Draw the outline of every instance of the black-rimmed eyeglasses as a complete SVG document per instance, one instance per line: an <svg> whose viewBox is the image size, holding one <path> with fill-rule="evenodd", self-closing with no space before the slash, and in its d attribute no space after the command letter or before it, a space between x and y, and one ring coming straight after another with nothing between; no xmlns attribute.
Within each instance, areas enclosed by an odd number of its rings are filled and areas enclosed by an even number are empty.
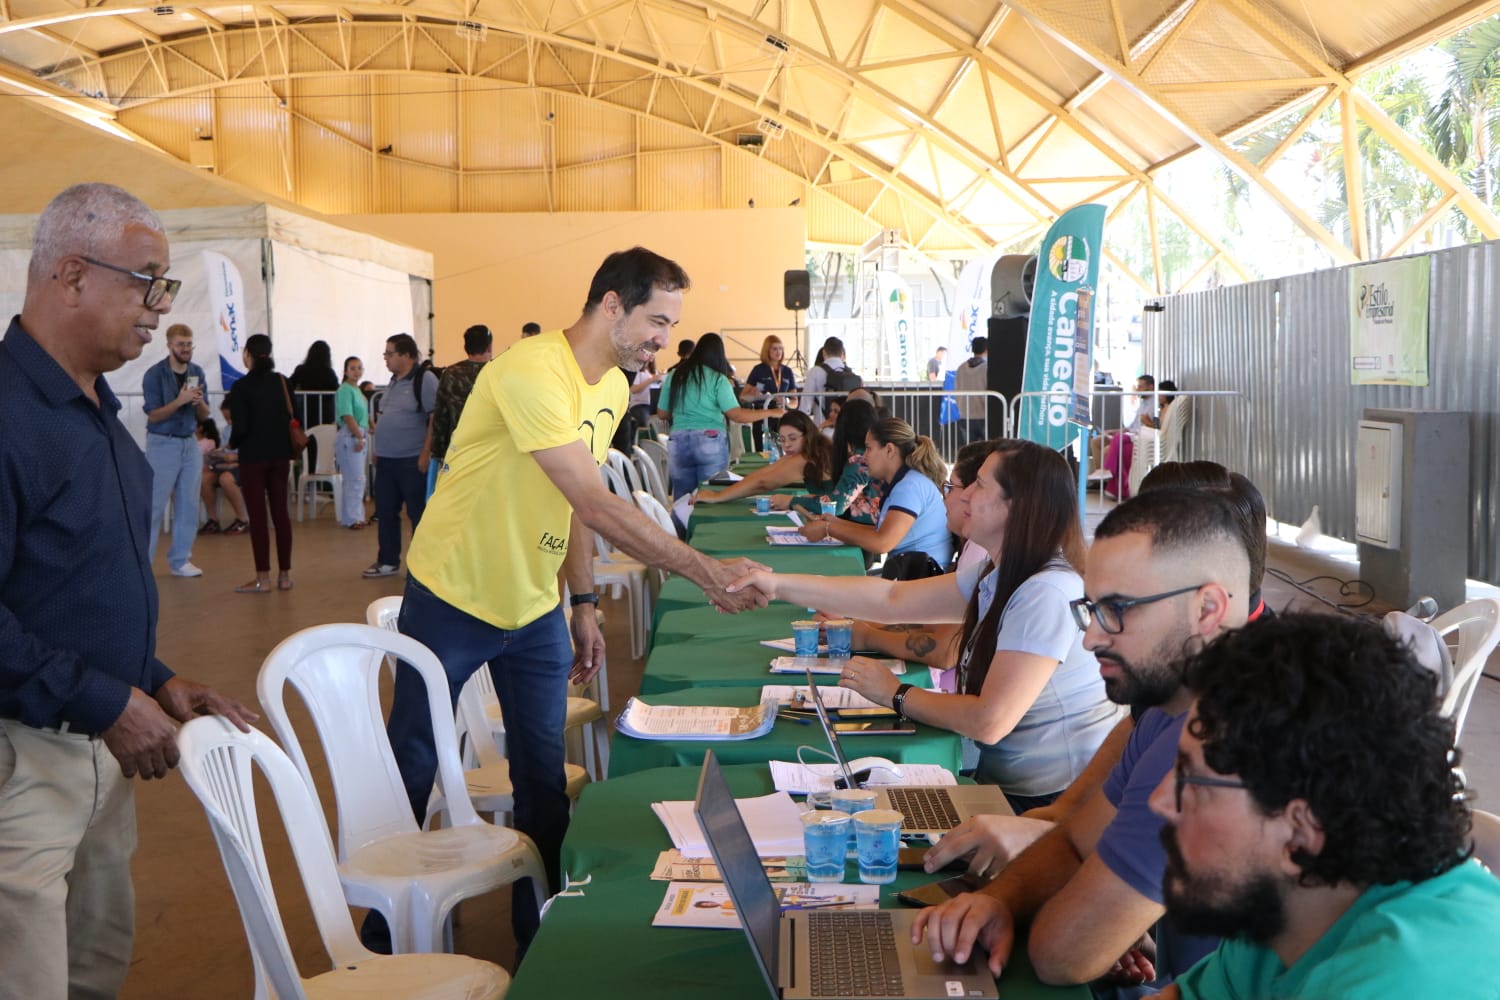
<svg viewBox="0 0 1500 1000"><path fill-rule="evenodd" d="M1134 608L1199 590L1207 584L1199 584L1152 595L1133 598L1111 598L1096 602L1085 597L1071 601L1069 606L1076 623L1081 630L1087 630L1093 620L1097 620L1101 629L1108 634L1120 634L1123 630L1123 619L1126 612Z"/></svg>
<svg viewBox="0 0 1500 1000"><path fill-rule="evenodd" d="M148 274L108 263L80 254L80 258L89 264L130 276L146 283L144 302L145 308L154 308L166 298L175 298L182 285L182 280Z"/></svg>
<svg viewBox="0 0 1500 1000"><path fill-rule="evenodd" d="M1180 814L1182 810L1182 800L1183 790L1186 785L1232 789L1245 789L1249 787L1242 781L1201 775L1189 774L1185 769L1180 759L1175 766L1175 809Z"/></svg>

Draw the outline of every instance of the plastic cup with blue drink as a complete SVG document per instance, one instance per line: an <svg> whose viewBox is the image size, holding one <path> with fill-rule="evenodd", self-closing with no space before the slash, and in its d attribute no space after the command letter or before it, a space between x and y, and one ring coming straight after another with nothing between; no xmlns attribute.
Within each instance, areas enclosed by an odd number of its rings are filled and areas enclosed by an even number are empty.
<svg viewBox="0 0 1500 1000"><path fill-rule="evenodd" d="M769 496L762 496L755 498L754 505L754 509L759 514L768 514L771 509L770 505L771 501Z"/></svg>
<svg viewBox="0 0 1500 1000"><path fill-rule="evenodd" d="M820 498L820 509L822 514L826 516L836 516L838 512L837 507L837 501L827 497Z"/></svg>
<svg viewBox="0 0 1500 1000"><path fill-rule="evenodd" d="M807 874L809 882L843 882L851 817L847 813L824 810L810 810L800 814L803 827Z"/></svg>
<svg viewBox="0 0 1500 1000"><path fill-rule="evenodd" d="M794 653L797 658L815 658L818 654L820 623L814 620L798 620L792 622L793 635L795 646Z"/></svg>
<svg viewBox="0 0 1500 1000"><path fill-rule="evenodd" d="M828 652L829 658L849 658L852 654L852 634L853 622L849 619L831 619L824 622L827 638Z"/></svg>
<svg viewBox="0 0 1500 1000"><path fill-rule="evenodd" d="M850 814L851 818L856 814L874 809L877 796L873 790L854 788L840 788L832 790L830 798L831 805L834 810ZM853 829L851 825L848 847L851 851L857 847Z"/></svg>
<svg viewBox="0 0 1500 1000"><path fill-rule="evenodd" d="M885 809L874 809L854 814L853 821L856 838L860 882L870 884L888 884L896 878L903 814L897 811Z"/></svg>

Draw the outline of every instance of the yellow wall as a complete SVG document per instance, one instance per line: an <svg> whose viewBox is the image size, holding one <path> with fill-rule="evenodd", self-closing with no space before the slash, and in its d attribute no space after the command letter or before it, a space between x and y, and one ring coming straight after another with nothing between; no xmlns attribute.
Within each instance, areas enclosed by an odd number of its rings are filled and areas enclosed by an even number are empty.
<svg viewBox="0 0 1500 1000"><path fill-rule="evenodd" d="M789 341L793 315L783 307L783 273L805 267L805 212L800 208L635 213L407 214L333 216L333 221L434 253L434 325L438 363L446 365L462 358L462 331L472 323L485 322L495 331L497 351L519 338L520 326L533 319L547 329L569 326L578 317L593 273L608 253L640 244L681 263L693 281L674 340L729 328L785 327L783 339ZM749 370L739 362L753 359L765 334L728 334L725 344L742 377ZM658 358L661 369L675 362L675 348Z"/></svg>

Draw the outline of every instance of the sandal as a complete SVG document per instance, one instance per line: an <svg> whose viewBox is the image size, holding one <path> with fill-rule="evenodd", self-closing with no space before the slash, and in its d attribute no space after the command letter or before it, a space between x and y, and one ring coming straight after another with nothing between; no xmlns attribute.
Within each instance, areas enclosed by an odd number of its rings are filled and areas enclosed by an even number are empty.
<svg viewBox="0 0 1500 1000"><path fill-rule="evenodd" d="M278 580L276 586L278 590L285 591L290 591L293 587L293 582L288 575L283 574Z"/></svg>
<svg viewBox="0 0 1500 1000"><path fill-rule="evenodd" d="M273 588L269 581L261 581L257 580L236 587L234 592L245 594L267 594L272 592Z"/></svg>
<svg viewBox="0 0 1500 1000"><path fill-rule="evenodd" d="M222 533L226 535L239 535L245 533L248 528L248 523L240 519L235 519L228 527L223 529Z"/></svg>
<svg viewBox="0 0 1500 1000"><path fill-rule="evenodd" d="M345 526L349 530L362 530L367 526L367 522L363 521L358 521Z"/></svg>

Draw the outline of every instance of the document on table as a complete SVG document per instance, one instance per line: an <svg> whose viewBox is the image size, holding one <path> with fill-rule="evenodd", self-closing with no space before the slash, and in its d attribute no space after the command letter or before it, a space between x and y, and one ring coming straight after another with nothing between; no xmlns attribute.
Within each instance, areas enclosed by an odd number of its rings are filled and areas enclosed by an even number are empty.
<svg viewBox="0 0 1500 1000"><path fill-rule="evenodd" d="M695 492L689 492L676 499L672 511L678 522L684 525L689 524L694 506Z"/></svg>
<svg viewBox="0 0 1500 1000"><path fill-rule="evenodd" d="M832 791L836 777L841 777L838 766L834 763L805 765L791 762L773 761L769 763L774 785L778 791L802 795ZM880 767L872 767L869 778L864 781L866 787L901 785L910 786L956 785L957 781L952 772L940 765L911 763L900 763L900 777ZM862 760L851 762L851 768L857 769Z"/></svg>
<svg viewBox="0 0 1500 1000"><path fill-rule="evenodd" d="M633 697L626 704L616 723L616 731L638 739L651 740L691 740L724 741L752 739L770 732L775 722L776 702L764 699L755 707L713 706L653 706Z"/></svg>
<svg viewBox="0 0 1500 1000"><path fill-rule="evenodd" d="M650 876L651 880L681 882L721 882L722 878L716 865L711 857L692 858L675 849L669 849L661 852ZM799 855L793 856L761 858L761 863L770 881L806 881L805 859Z"/></svg>
<svg viewBox="0 0 1500 1000"><path fill-rule="evenodd" d="M844 660L837 659L796 657L781 656L770 660L770 672L774 674L799 674L804 675L810 670L815 675L836 675L842 672ZM893 674L900 675L906 673L906 661L892 658L860 657L864 661L888 668Z"/></svg>
<svg viewBox="0 0 1500 1000"><path fill-rule="evenodd" d="M739 930L743 927L726 888L721 884L673 882L668 885L663 902L653 919L652 926ZM832 908L842 910L878 910L879 885L831 883L788 883L777 887L782 911Z"/></svg>
<svg viewBox="0 0 1500 1000"><path fill-rule="evenodd" d="M852 689L835 686L819 686L820 699L826 708L835 710L852 708L881 709L885 708ZM811 702L806 685L795 686L783 685L764 685L761 691L761 701L774 700L779 705L794 705L811 710Z"/></svg>
<svg viewBox="0 0 1500 1000"><path fill-rule="evenodd" d="M760 857L767 858L804 855L801 815L803 810L786 792L774 792L764 796L736 799L736 803ZM692 801L653 802L652 809L665 827L675 847L686 857L710 857L711 853L694 814Z"/></svg>
<svg viewBox="0 0 1500 1000"><path fill-rule="evenodd" d="M708 481L708 485L721 486L727 486L741 481L744 477L728 470L724 470L711 477Z"/></svg>
<svg viewBox="0 0 1500 1000"><path fill-rule="evenodd" d="M810 541L798 533L798 528L771 525L766 527L766 534L771 545L804 545L837 546L843 544L835 539L827 538L816 541Z"/></svg>

